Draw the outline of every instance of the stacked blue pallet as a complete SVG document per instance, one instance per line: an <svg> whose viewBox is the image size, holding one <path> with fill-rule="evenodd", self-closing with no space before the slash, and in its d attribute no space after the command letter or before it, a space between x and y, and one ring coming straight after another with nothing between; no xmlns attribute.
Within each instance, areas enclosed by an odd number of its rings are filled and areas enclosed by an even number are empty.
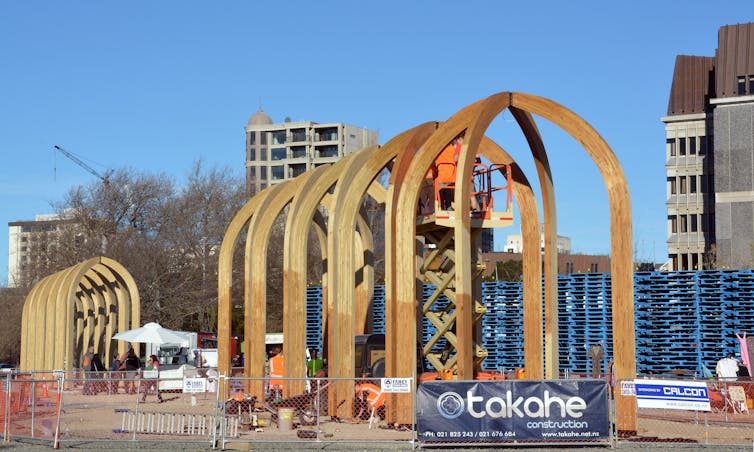
<svg viewBox="0 0 754 452"><path fill-rule="evenodd" d="M740 349L736 335L743 336L744 332L751 333L754 326L754 275L751 270L740 270L735 272L723 272L722 276L723 294L723 304L726 314L723 319L723 340L724 348L723 353L738 353Z"/></svg>
<svg viewBox="0 0 754 452"><path fill-rule="evenodd" d="M637 372L642 373L668 373L680 369L696 369L698 365L698 353L694 345L698 343L698 321L697 317L698 307L696 292L695 272L675 272L671 273L651 275L647 280L660 284L652 284L648 291L643 291L643 297L636 297L637 361Z"/></svg>
<svg viewBox="0 0 754 452"><path fill-rule="evenodd" d="M522 285L517 282L499 281L484 284L483 289L484 303L488 310L482 321L483 346L488 352L488 356L483 365L485 369L496 370L510 370L523 366L523 296Z"/></svg>
<svg viewBox="0 0 754 452"><path fill-rule="evenodd" d="M723 286L723 272L715 270L696 272L697 287L699 328L699 338L698 347L700 362L697 371L701 376L702 372L701 365L705 366L713 373L717 362L725 354L724 335L722 327L723 321L726 315L726 308L723 302L724 291Z"/></svg>
<svg viewBox="0 0 754 452"><path fill-rule="evenodd" d="M570 340L570 320L572 307L569 303L569 295L571 288L571 278L559 274L558 279L558 316L559 336L558 340L559 360L559 368L558 372L574 372L571 359L576 353L575 348ZM545 320L543 315L543 331L545 331ZM544 297L544 284L542 289Z"/></svg>
<svg viewBox="0 0 754 452"><path fill-rule="evenodd" d="M607 319L610 313L611 305L608 295L609 287L606 283L609 279L608 275L597 273L588 273L584 274L573 274L562 279L570 279L566 295L566 320L560 325L561 341L563 343L563 333L567 331L567 340L568 354L561 353L561 368L577 373L591 373L591 359L589 353L592 346L602 346L602 362L598 365L601 370L605 370L611 351L611 342L608 338ZM567 363L562 361L567 355Z"/></svg>
<svg viewBox="0 0 754 452"><path fill-rule="evenodd" d="M385 333L385 293L384 286L376 286L374 289L374 293L372 303L372 322L373 327L372 332L383 334Z"/></svg>
<svg viewBox="0 0 754 452"><path fill-rule="evenodd" d="M317 349L320 353L322 350L322 290L321 286L308 286L306 296L306 346L311 349Z"/></svg>

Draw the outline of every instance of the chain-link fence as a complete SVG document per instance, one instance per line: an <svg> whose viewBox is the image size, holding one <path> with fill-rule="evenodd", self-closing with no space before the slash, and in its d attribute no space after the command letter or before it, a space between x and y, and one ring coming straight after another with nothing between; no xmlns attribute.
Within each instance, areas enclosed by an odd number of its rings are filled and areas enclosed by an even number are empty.
<svg viewBox="0 0 754 452"><path fill-rule="evenodd" d="M618 441L627 442L674 443L694 443L702 445L749 445L753 444L754 424L754 381L748 378L724 380L670 379L654 379L620 380L614 391L636 399L637 407L637 428L635 432L625 432L618 437Z"/></svg>
<svg viewBox="0 0 754 452"><path fill-rule="evenodd" d="M229 397L224 404L225 416L229 420L228 425L239 426L235 435L225 434L223 446L235 442L316 442L331 443L368 442L413 443L415 437L414 426L414 397L412 392L402 394L390 393L381 379L370 380L326 378L273 380L233 377L227 379ZM408 387L412 387L411 379L406 379Z"/></svg>

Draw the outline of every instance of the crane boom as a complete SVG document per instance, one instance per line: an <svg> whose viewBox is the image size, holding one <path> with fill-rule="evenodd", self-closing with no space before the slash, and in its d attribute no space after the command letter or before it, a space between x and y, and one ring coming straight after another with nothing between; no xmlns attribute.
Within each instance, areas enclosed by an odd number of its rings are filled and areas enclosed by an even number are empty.
<svg viewBox="0 0 754 452"><path fill-rule="evenodd" d="M74 162L90 173L102 180L105 185L109 184L109 171L104 176L95 170L90 166L69 151L55 144L53 147Z"/></svg>

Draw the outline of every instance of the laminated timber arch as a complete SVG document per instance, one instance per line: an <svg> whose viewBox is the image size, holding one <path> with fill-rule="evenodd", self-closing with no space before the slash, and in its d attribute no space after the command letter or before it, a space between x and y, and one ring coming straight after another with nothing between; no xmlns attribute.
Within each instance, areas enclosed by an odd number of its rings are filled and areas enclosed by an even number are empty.
<svg viewBox="0 0 754 452"><path fill-rule="evenodd" d="M628 187L620 165L608 145L591 126L573 112L554 102L540 97L519 93L504 92L489 97L466 108L441 125L414 157L402 181L402 188L396 193L395 282L395 301L388 304L387 331L402 331L387 346L388 358L392 355L396 366L387 365L391 376L411 376L414 365L411 359L397 356L397 350L411 350L416 340L416 271L414 267L415 211L420 185L431 164L445 145L464 130L465 138L457 166L456 193L470 193L470 178L475 154L468 149L477 149L489 124L495 116L511 106L518 110L513 113L530 113L543 117L567 132L581 144L597 165L605 183L610 204L612 296L613 302L613 333L616 379L635 377L635 349L631 247L631 214ZM456 262L456 297L458 368L459 379L473 378L473 357L471 352L473 345L472 319L473 311L470 237L469 202L468 196L457 196L455 209L461 213L456 216L454 231ZM624 397L618 397L618 410L625 415L617 421L619 430L636 430L636 408ZM411 404L407 398L398 396L396 410ZM546 225L545 235L552 234L553 225ZM554 200L546 200L542 203L547 207ZM392 335L388 334L388 343Z"/></svg>
<svg viewBox="0 0 754 452"><path fill-rule="evenodd" d="M105 257L91 259L48 276L34 286L25 300L22 315L20 366L22 370L43 370L60 369L69 370L77 367L87 347L91 345L107 360L115 351L115 342L111 338L115 333L138 327L140 320L140 302L137 288L132 276L120 263ZM119 353L125 352L125 342L120 347Z"/></svg>

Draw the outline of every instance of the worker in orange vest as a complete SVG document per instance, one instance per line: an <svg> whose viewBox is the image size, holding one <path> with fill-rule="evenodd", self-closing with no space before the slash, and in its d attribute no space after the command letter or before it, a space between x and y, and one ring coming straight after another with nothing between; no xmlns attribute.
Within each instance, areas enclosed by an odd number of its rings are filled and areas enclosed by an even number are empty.
<svg viewBox="0 0 754 452"><path fill-rule="evenodd" d="M285 373L284 357L283 356L282 350L278 345L272 349L274 355L269 358L269 363L270 389L274 394L278 394L282 391L284 384L283 380Z"/></svg>

